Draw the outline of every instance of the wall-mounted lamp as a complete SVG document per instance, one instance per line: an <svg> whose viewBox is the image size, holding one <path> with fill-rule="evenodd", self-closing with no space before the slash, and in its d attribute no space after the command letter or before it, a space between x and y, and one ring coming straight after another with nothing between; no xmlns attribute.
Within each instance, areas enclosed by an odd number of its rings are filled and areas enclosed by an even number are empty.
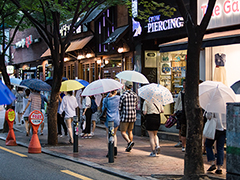
<svg viewBox="0 0 240 180"><path fill-rule="evenodd" d="M86 56L88 58L93 57L93 54L89 53L87 53Z"/></svg>
<svg viewBox="0 0 240 180"><path fill-rule="evenodd" d="M86 57L83 55L78 55L77 59L82 59Z"/></svg>
<svg viewBox="0 0 240 180"><path fill-rule="evenodd" d="M66 57L64 58L64 62L69 61L69 59L70 58Z"/></svg>
<svg viewBox="0 0 240 180"><path fill-rule="evenodd" d="M101 59L99 59L98 61L97 59L97 64L101 64Z"/></svg>
<svg viewBox="0 0 240 180"><path fill-rule="evenodd" d="M124 47L119 47L117 51L119 52L117 53L122 53L124 49L122 48Z"/></svg>

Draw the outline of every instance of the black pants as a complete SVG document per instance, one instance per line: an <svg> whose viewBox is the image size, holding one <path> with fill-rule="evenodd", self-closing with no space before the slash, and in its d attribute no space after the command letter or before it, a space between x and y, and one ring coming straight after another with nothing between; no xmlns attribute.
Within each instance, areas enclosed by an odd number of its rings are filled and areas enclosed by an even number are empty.
<svg viewBox="0 0 240 180"><path fill-rule="evenodd" d="M57 114L57 120L58 134L62 135L61 126L62 124L65 134L66 136L67 134L67 129L66 125L64 121L64 115L62 118L61 116L58 112Z"/></svg>
<svg viewBox="0 0 240 180"><path fill-rule="evenodd" d="M92 113L90 108L89 107L86 111L85 115L86 117L86 126L84 131L82 132L84 133L88 133L88 135L91 131L91 119Z"/></svg>

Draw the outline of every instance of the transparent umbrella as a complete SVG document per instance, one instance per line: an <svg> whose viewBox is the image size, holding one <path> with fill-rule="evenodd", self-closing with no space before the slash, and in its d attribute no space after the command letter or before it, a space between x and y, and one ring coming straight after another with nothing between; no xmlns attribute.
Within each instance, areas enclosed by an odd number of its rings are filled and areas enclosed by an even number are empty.
<svg viewBox="0 0 240 180"><path fill-rule="evenodd" d="M229 102L235 102L236 100L236 96L233 90L229 87L220 82L212 81L206 81L200 84L199 85L199 96L200 106L205 110L210 112L221 113L226 113L226 103Z"/></svg>
<svg viewBox="0 0 240 180"><path fill-rule="evenodd" d="M84 90L81 95L82 96L89 96L98 94L105 93L122 88L123 85L119 82L115 80L111 79L98 79L100 80L96 80L89 84Z"/></svg>
<svg viewBox="0 0 240 180"><path fill-rule="evenodd" d="M166 105L174 102L173 99L171 92L165 87L159 84L152 83L148 85L146 85L138 89L138 95L142 98L150 102L157 104Z"/></svg>
<svg viewBox="0 0 240 180"><path fill-rule="evenodd" d="M139 72L135 71L134 71L127 70L123 71L117 74L116 76L117 78L133 82L139 83L148 84L149 82L145 76Z"/></svg>

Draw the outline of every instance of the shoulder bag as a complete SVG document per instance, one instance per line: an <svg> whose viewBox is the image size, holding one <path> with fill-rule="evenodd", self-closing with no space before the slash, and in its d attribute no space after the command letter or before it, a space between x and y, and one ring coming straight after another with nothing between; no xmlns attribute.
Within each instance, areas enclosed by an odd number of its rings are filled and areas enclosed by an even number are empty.
<svg viewBox="0 0 240 180"><path fill-rule="evenodd" d="M101 114L99 118L101 120L99 121L105 122L106 121L107 113L107 102L108 98L107 98L104 105L104 109Z"/></svg>
<svg viewBox="0 0 240 180"><path fill-rule="evenodd" d="M217 120L216 118L211 118L213 119L208 119L206 123L205 124L203 131L203 136L209 139L210 139L214 140L215 138L215 134L216 130Z"/></svg>

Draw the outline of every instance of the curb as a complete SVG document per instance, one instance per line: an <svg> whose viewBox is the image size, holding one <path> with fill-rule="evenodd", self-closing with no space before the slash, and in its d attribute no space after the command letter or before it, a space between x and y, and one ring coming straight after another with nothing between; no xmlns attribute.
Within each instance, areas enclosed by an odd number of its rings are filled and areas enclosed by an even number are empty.
<svg viewBox="0 0 240 180"><path fill-rule="evenodd" d="M77 163L90 167L91 167L100 171L103 172L127 179L134 180L140 180L151 179L155 179L156 178L147 177L149 178L144 178L140 176L136 176L132 174L115 169L110 167L106 167L92 162L81 159L76 158L65 155L60 153L56 153L46 149L42 147L41 149L43 153L56 157L71 161ZM17 145L22 146L28 148L28 144L20 142L21 141L16 141L17 143ZM4 140L5 142L6 138L1 136L0 136L0 140Z"/></svg>

